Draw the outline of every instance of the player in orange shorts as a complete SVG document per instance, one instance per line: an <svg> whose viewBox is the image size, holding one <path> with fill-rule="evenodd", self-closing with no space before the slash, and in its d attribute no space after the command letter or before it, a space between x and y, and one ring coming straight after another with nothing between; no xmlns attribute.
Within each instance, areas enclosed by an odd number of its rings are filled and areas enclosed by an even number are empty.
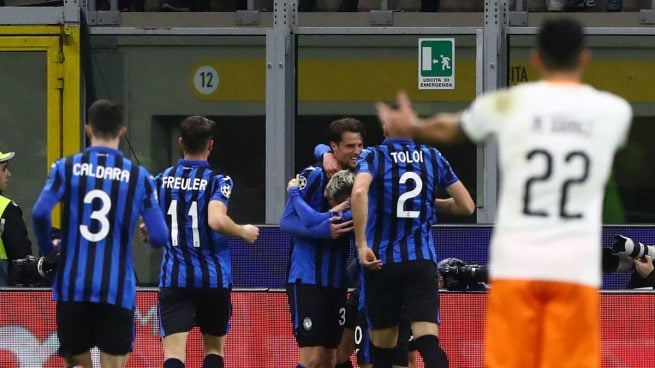
<svg viewBox="0 0 655 368"><path fill-rule="evenodd" d="M582 27L572 19L558 18L545 21L538 34L538 47L533 60L542 73L542 79L482 95L462 114L438 114L426 119L418 119L406 95L399 93L398 110L378 103L378 115L383 123L409 130L411 135L423 141L442 143L469 140L476 142L496 140L499 146L500 190L498 212L490 252L491 289L489 295L486 334L485 366L508 368L583 368L600 366L599 289L601 282L601 220L604 191L616 150L625 143L632 115L631 107L624 99L581 83L582 73L590 58Z"/></svg>

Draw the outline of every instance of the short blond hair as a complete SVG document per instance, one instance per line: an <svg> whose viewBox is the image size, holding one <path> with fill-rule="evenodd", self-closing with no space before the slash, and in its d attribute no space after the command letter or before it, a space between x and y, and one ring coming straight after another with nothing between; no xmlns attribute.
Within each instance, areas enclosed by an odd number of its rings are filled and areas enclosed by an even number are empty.
<svg viewBox="0 0 655 368"><path fill-rule="evenodd" d="M346 194L350 197L354 181L354 173L349 170L341 170L336 173L332 176L328 182L324 191L324 195L326 199L334 201L337 198L345 194Z"/></svg>

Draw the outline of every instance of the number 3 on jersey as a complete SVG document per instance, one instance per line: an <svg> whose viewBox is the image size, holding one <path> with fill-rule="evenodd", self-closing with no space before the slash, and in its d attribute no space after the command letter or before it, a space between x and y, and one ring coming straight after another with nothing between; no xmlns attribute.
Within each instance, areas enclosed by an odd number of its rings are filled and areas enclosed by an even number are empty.
<svg viewBox="0 0 655 368"><path fill-rule="evenodd" d="M92 211L89 219L99 221L100 227L97 232L92 232L87 225L79 225L80 234L89 242L100 242L109 234L110 224L107 216L111 208L111 199L108 194L103 191L98 189L90 190L84 197L82 201L86 204L91 204L95 199L99 199L101 202L101 207L97 210Z"/></svg>
<svg viewBox="0 0 655 368"><path fill-rule="evenodd" d="M178 237L179 231L177 215L177 208L178 200L171 200L167 213L171 218L171 240L172 246L178 246L179 244ZM193 247L197 248L201 246L200 245L198 226L199 225L198 218L197 201L192 201L188 211L187 215L191 217Z"/></svg>

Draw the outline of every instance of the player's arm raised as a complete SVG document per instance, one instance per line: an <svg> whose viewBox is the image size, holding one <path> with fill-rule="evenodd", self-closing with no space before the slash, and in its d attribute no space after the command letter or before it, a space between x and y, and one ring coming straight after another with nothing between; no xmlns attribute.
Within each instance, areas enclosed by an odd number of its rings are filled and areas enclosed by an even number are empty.
<svg viewBox="0 0 655 368"><path fill-rule="evenodd" d="M211 229L220 233L226 236L238 237L251 244L255 242L259 236L259 230L256 226L248 224L244 225L238 225L231 219L227 213L227 206L219 200L213 200L209 202L208 211L208 224Z"/></svg>
<svg viewBox="0 0 655 368"><path fill-rule="evenodd" d="M465 142L467 139L463 131L459 122L460 114L454 113L440 113L430 117L422 119L414 126L413 133L415 137L418 141L426 142L432 144L455 144Z"/></svg>
<svg viewBox="0 0 655 368"><path fill-rule="evenodd" d="M401 91L398 95L395 108L381 102L376 105L379 119L384 125L393 126L395 130L407 132L419 141L425 142L431 144L453 144L462 142L468 140L462 129L459 122L460 118L460 114L446 113L439 113L427 118L422 119L417 116L406 93Z"/></svg>
<svg viewBox="0 0 655 368"><path fill-rule="evenodd" d="M438 212L443 213L466 216L472 214L475 209L475 204L468 191L461 181L458 180L446 188L446 191L450 197L446 199L435 199L436 208Z"/></svg>

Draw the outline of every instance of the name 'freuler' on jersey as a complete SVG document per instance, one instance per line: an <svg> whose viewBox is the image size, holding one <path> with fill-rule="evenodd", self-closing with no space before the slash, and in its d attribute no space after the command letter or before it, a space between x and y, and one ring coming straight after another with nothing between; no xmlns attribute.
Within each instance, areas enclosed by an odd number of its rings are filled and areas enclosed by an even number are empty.
<svg viewBox="0 0 655 368"><path fill-rule="evenodd" d="M166 176L161 179L163 189L164 188L169 189L194 190L202 191L206 190L207 183L207 179L193 178L185 178L170 176Z"/></svg>
<svg viewBox="0 0 655 368"><path fill-rule="evenodd" d="M232 179L211 169L207 161L181 160L177 164L165 170L155 178L158 189L159 204L166 217L167 224L170 230L170 240L164 251L160 276L160 287L231 287L232 281L230 254L227 242L227 238L209 228L207 219L209 202L215 200L221 201L227 208L233 187Z"/></svg>

